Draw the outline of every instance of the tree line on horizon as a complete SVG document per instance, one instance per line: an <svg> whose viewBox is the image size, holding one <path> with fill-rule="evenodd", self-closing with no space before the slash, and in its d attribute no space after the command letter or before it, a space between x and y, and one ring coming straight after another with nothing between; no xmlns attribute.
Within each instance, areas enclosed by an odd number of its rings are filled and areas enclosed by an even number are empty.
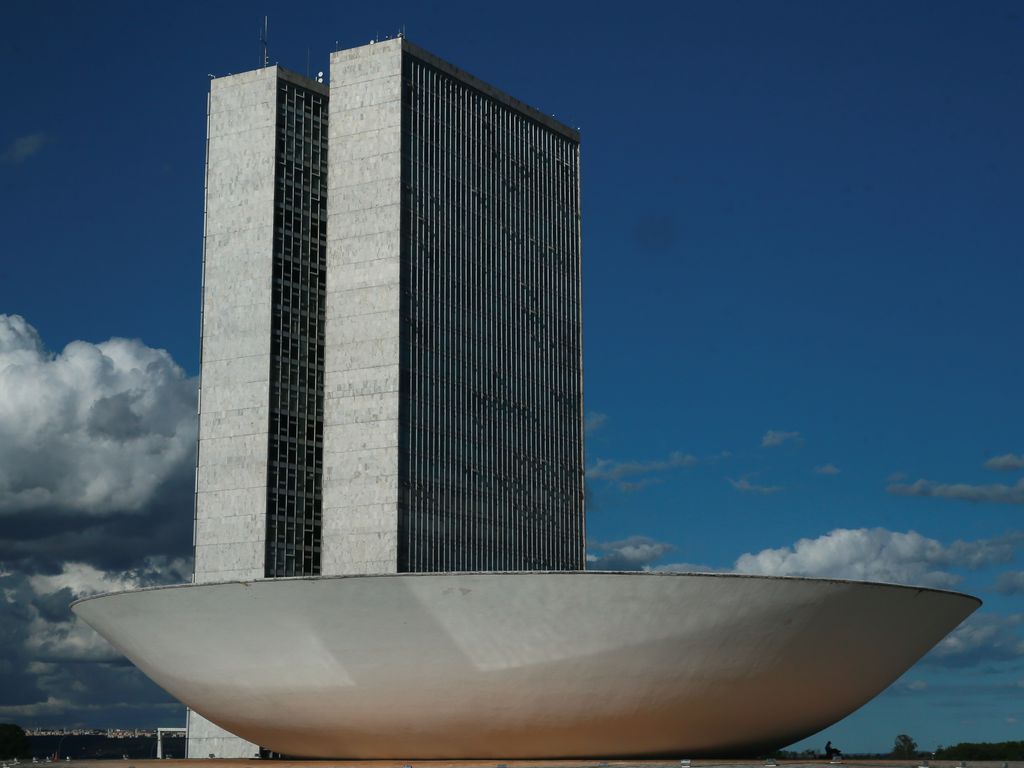
<svg viewBox="0 0 1024 768"><path fill-rule="evenodd" d="M16 724L0 723L0 759L26 758L31 756L27 734L24 730Z"/></svg>
<svg viewBox="0 0 1024 768"><path fill-rule="evenodd" d="M988 742L962 742L950 747L938 746L934 752L920 751L915 740L907 734L899 734L894 741L893 748L887 753L861 753L846 755L864 758L889 758L901 760L910 760L922 758L957 761L1024 761L1024 741ZM823 755L812 749L799 752L784 750L777 751L773 756L780 759L824 759Z"/></svg>
<svg viewBox="0 0 1024 768"><path fill-rule="evenodd" d="M919 752L917 742L907 734L901 734L896 737L892 751L886 755L869 755L873 757L887 756L896 759L908 760L923 757L939 760L1012 761L1024 761L1024 741L1011 741L991 743L985 742L962 742L950 747L939 746L934 753ZM0 759L26 758L31 756L29 737L21 727L15 724L0 723ZM780 750L774 756L783 759L802 759L819 757L814 750L806 750L799 752Z"/></svg>
<svg viewBox="0 0 1024 768"><path fill-rule="evenodd" d="M1024 760L1024 741L1009 741L1005 742L991 743L982 742L978 743L962 742L950 747L939 746L935 752L935 759L952 760L960 760L1019 761Z"/></svg>

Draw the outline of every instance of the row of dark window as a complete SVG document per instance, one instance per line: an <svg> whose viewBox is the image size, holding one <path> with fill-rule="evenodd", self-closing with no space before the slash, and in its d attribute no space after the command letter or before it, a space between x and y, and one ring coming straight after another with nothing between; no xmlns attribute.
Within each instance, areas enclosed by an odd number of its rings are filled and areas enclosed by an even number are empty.
<svg viewBox="0 0 1024 768"><path fill-rule="evenodd" d="M404 139L403 303L400 422L408 426L400 435L400 569L409 570L568 568L582 568L582 453L578 443L579 343L555 345L576 350L569 360L563 350L539 345L530 336L566 340L579 316L571 301L578 296L579 262L564 258L565 269L518 269L489 273L500 262L522 261L515 251L525 234L499 222L504 204L514 199L521 208L514 218L535 224L555 202L522 193L522 183L541 186L544 168L516 169L502 153L487 149L488 189L489 213L476 217L456 200L482 209L481 197L443 177L438 163L473 164L465 152L467 137L439 129L439 120L451 120L452 110L432 99L416 102L407 97L403 124L408 134ZM407 57L404 78L411 83L447 77L430 66ZM531 402L545 390L537 379L559 380L569 398ZM519 372L527 402L510 402L506 377ZM574 225L558 238L569 244L578 231ZM463 98L487 101L487 97L469 88ZM542 292L563 292L558 301L541 299ZM505 177L510 168L521 184L509 186ZM457 153L447 153L444 141L458 145ZM438 145L420 139L427 134L437 135Z"/></svg>
<svg viewBox="0 0 1024 768"><path fill-rule="evenodd" d="M321 565L323 429L323 342L326 247L326 98L294 84L281 82L278 101L278 158L275 197L275 240L273 294L273 332L271 338L271 388L269 436L268 497L265 575L271 577L319 574Z"/></svg>

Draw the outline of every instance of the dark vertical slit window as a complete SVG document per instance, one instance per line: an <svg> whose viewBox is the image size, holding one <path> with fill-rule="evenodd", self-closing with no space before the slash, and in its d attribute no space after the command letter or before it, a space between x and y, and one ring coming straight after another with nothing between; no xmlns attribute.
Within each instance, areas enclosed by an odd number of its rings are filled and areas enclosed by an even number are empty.
<svg viewBox="0 0 1024 768"><path fill-rule="evenodd" d="M585 565L584 541L578 145L575 141L408 53L403 60L401 314L399 571L520 570L582 569Z"/></svg>
<svg viewBox="0 0 1024 768"><path fill-rule="evenodd" d="M321 564L323 428L324 316L327 204L327 96L281 79L278 83L277 99L273 292L265 577L319 575Z"/></svg>

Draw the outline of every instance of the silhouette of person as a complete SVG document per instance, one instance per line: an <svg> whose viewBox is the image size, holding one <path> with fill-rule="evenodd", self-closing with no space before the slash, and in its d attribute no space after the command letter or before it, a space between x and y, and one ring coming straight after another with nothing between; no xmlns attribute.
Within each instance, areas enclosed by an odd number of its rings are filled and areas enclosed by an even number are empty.
<svg viewBox="0 0 1024 768"><path fill-rule="evenodd" d="M842 755L841 750L840 750L832 745L831 741L828 741L825 746L825 758L829 760L833 759L835 757L841 757Z"/></svg>

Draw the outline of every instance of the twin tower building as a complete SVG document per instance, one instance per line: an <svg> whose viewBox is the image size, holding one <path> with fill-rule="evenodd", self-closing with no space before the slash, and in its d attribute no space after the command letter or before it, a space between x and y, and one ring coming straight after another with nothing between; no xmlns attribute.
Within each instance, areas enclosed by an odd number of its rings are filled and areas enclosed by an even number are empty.
<svg viewBox="0 0 1024 768"><path fill-rule="evenodd" d="M195 522L195 582L304 576L433 571L574 570L585 568L583 460L579 133L400 38L333 53L328 86L275 66L213 80L209 97L204 248L201 383ZM192 713L190 717L189 756L250 756L254 749Z"/></svg>

